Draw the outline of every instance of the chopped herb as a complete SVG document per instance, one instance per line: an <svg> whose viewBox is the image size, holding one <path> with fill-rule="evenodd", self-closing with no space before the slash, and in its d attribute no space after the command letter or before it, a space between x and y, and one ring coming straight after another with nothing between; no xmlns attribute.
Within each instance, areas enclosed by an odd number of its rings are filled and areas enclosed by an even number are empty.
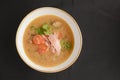
<svg viewBox="0 0 120 80"><path fill-rule="evenodd" d="M44 24L42 27L43 29L48 30L50 28L48 24Z"/></svg>
<svg viewBox="0 0 120 80"><path fill-rule="evenodd" d="M31 26L30 28L32 29L36 29L35 26Z"/></svg>
<svg viewBox="0 0 120 80"><path fill-rule="evenodd" d="M70 49L71 47L71 43L70 42L66 42L65 45L65 46L66 49Z"/></svg>
<svg viewBox="0 0 120 80"><path fill-rule="evenodd" d="M44 34L44 31L41 27L36 29L36 33L41 35Z"/></svg>
<svg viewBox="0 0 120 80"><path fill-rule="evenodd" d="M51 30L47 30L43 32L45 33L43 34L47 35L52 34L52 31Z"/></svg>
<svg viewBox="0 0 120 80"><path fill-rule="evenodd" d="M52 30L50 25L49 24L45 24L41 27L44 29L44 34L47 35L52 34Z"/></svg>
<svg viewBox="0 0 120 80"><path fill-rule="evenodd" d="M52 29L50 25L49 24L46 24L42 25L42 27L36 29L36 33L42 35L43 34L47 35L52 34Z"/></svg>
<svg viewBox="0 0 120 80"><path fill-rule="evenodd" d="M61 46L63 49L67 49L67 50L71 49L71 43L69 41L65 40L61 40L60 42Z"/></svg>

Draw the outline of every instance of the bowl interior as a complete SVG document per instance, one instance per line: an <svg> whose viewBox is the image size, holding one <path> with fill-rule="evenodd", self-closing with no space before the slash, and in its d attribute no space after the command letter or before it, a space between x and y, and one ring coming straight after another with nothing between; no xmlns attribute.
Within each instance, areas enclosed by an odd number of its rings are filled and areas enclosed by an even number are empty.
<svg viewBox="0 0 120 80"><path fill-rule="evenodd" d="M22 21L19 26L16 36L16 45L18 52L20 56L26 64L33 68L34 69L38 71L51 73L56 72L63 70L67 68L75 62L79 55L82 47L82 37L81 32L78 25L74 19L69 14L62 10L55 8L47 7L43 7L45 8L40 8L33 11L26 16ZM63 63L57 66L51 67L43 67L39 65L36 64L29 59L25 53L24 49L23 48L23 38L24 32L26 28L32 20L33 20L38 17L42 16L45 15L54 15L59 17L66 21L69 25L73 33L74 37L74 48L72 53L70 57Z"/></svg>

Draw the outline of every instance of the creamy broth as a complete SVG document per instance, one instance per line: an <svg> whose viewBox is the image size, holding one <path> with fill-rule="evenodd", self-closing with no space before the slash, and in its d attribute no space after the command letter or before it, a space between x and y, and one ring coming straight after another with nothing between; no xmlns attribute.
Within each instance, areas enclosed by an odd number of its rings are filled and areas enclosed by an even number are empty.
<svg viewBox="0 0 120 80"><path fill-rule="evenodd" d="M46 67L51 67L56 66L62 63L68 59L68 58L71 54L73 50L74 46L74 39L73 34L68 24L62 19L56 16L52 15L44 15L46 16L42 16L35 19L29 24L24 33L23 43L24 45L24 49L26 54L30 60L38 65ZM45 50L47 51L42 53L38 52L38 46L34 44L33 44L32 40L35 35L37 34L36 32L37 28L39 28L44 24L50 24L50 27L52 27L52 32L54 32L50 34L59 33L59 31L62 35L62 39L61 40L58 41L62 41L63 38L64 39L68 41L69 41L70 45L70 49L66 49L68 48L63 49L61 45L60 53L58 55L55 51L54 54L52 50L50 50L52 48L48 48L49 50ZM57 27L56 27L52 25L56 25L57 24L61 25ZM50 35L46 35L47 38ZM68 47L69 48L69 44ZM59 22L56 22L57 21Z"/></svg>

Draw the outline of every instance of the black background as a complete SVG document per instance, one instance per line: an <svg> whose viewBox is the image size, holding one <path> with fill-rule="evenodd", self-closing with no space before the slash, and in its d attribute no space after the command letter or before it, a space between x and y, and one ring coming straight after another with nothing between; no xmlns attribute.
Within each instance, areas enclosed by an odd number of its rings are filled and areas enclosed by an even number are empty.
<svg viewBox="0 0 120 80"><path fill-rule="evenodd" d="M120 0L0 0L0 80L120 80L120 28ZM56 7L65 10L75 18L79 25L83 36L83 46L80 57L79 58L71 67L61 72L57 73L50 74L38 72L28 67L20 58L17 52L15 44L15 39L16 31L22 19L31 11L37 8L43 7L47 7L46 6Z"/></svg>

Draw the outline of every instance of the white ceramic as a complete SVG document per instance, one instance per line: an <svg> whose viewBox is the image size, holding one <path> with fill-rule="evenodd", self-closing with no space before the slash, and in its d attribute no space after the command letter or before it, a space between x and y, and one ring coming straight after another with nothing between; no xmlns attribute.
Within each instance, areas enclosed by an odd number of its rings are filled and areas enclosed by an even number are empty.
<svg viewBox="0 0 120 80"><path fill-rule="evenodd" d="M36 70L42 72L51 73L58 72L64 70L69 67L76 61L80 54L82 46L82 37L80 29L78 25L72 16L70 15L66 12L60 9L51 7L41 7L43 8L39 8L35 10L34 10L27 15L22 21L19 26L16 34L16 46L19 54L22 59L27 65ZM25 53L25 52L23 48L23 38L24 32L29 23L36 18L40 16L44 16L42 15L54 15L59 17L66 21L68 23L72 30L74 35L74 47L73 51L71 55L66 61L61 64L57 66L51 67L43 67L39 65L36 64L29 59Z"/></svg>

